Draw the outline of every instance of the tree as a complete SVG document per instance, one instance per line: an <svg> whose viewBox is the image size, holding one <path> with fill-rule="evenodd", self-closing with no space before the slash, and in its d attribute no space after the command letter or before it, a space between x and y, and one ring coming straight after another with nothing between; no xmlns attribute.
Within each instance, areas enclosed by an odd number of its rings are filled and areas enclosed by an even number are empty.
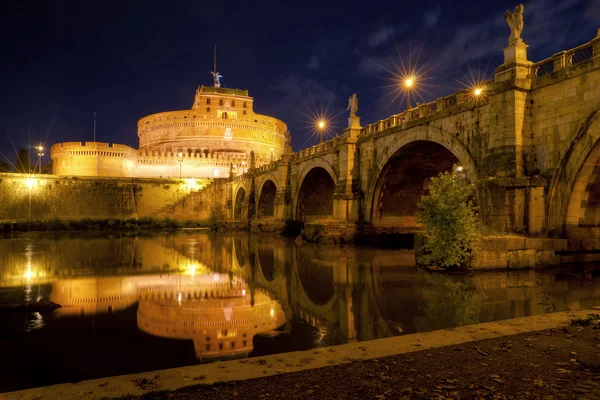
<svg viewBox="0 0 600 400"><path fill-rule="evenodd" d="M469 265L475 251L479 235L476 208L473 201L475 197L475 190L474 185L468 183L454 172L443 172L436 177L432 178L428 195L423 196L418 204L420 210L416 216L417 222L424 225L426 233L429 237L424 243L424 252L420 262L427 265L434 265L446 268L455 267L459 268Z"/></svg>
<svg viewBox="0 0 600 400"><path fill-rule="evenodd" d="M5 172L11 172L10 167L6 162L2 161L0 161L0 173Z"/></svg>
<svg viewBox="0 0 600 400"><path fill-rule="evenodd" d="M15 166L16 172L25 173L30 173L31 171L31 167L29 159L29 154L28 150L24 148L20 148L18 151L17 158L15 164Z"/></svg>

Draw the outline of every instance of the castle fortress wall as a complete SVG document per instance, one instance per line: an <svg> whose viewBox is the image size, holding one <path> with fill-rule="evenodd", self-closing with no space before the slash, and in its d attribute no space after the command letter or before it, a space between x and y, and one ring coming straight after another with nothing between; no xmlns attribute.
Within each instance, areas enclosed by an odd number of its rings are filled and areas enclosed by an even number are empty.
<svg viewBox="0 0 600 400"><path fill-rule="evenodd" d="M0 221L29 220L48 220L52 219L71 220L86 218L129 218L158 217L162 218L175 217L173 212L177 211L177 219L206 219L209 212L208 198L219 200L223 196L211 193L219 187L210 179L163 179L88 177L63 177L51 175L37 175L6 173L0 175Z"/></svg>

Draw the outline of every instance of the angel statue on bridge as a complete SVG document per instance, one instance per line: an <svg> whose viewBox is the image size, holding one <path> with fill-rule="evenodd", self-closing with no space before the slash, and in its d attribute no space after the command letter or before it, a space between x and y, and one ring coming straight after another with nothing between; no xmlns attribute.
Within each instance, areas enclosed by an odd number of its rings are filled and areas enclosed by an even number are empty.
<svg viewBox="0 0 600 400"><path fill-rule="evenodd" d="M505 13L504 17L511 30L509 38L509 44L521 43L524 41L520 36L524 26L524 21L523 16L524 6L525 5L521 4L514 8L512 14L509 9Z"/></svg>
<svg viewBox="0 0 600 400"><path fill-rule="evenodd" d="M350 114L351 116L355 116L358 109L358 103L357 94L355 93L350 97L349 97L347 110L350 110Z"/></svg>

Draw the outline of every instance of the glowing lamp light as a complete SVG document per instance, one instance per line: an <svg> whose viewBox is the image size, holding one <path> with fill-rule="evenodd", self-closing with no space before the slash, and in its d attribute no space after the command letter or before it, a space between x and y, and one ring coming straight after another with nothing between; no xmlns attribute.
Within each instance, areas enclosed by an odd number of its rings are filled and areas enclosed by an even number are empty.
<svg viewBox="0 0 600 400"><path fill-rule="evenodd" d="M242 291L242 296L245 296L246 295L246 291L244 288Z"/></svg>
<svg viewBox="0 0 600 400"><path fill-rule="evenodd" d="M321 129L324 129L326 125L325 121L324 120L320 120L318 123L318 127Z"/></svg>
<svg viewBox="0 0 600 400"><path fill-rule="evenodd" d="M32 178L28 178L24 180L25 185L30 189L31 189L37 184L37 180Z"/></svg>
<svg viewBox="0 0 600 400"><path fill-rule="evenodd" d="M410 77L407 77L404 82L404 86L408 88L412 87L412 86L414 82L414 78Z"/></svg>
<svg viewBox="0 0 600 400"><path fill-rule="evenodd" d="M464 167L462 166L457 166L455 169L456 172L462 172L464 169Z"/></svg>
<svg viewBox="0 0 600 400"><path fill-rule="evenodd" d="M178 157L183 157L183 153L180 152L176 155L178 155Z"/></svg>
<svg viewBox="0 0 600 400"><path fill-rule="evenodd" d="M480 96L482 93L483 92L481 88L475 88L474 92L475 96Z"/></svg>
<svg viewBox="0 0 600 400"><path fill-rule="evenodd" d="M178 293L178 297L177 295L179 305L181 305L182 299L182 293Z"/></svg>
<svg viewBox="0 0 600 400"><path fill-rule="evenodd" d="M273 318L274 318L275 314L275 312L274 308L271 308L270 311L270 317Z"/></svg>

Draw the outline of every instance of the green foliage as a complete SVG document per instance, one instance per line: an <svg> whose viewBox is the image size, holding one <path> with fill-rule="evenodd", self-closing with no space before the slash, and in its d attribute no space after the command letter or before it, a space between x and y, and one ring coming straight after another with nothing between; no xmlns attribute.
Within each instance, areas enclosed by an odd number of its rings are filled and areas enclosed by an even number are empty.
<svg viewBox="0 0 600 400"><path fill-rule="evenodd" d="M10 166L5 162L4 161L0 161L0 173L3 172L11 172Z"/></svg>
<svg viewBox="0 0 600 400"><path fill-rule="evenodd" d="M324 235L324 229L321 225L311 224L307 224L301 232L301 236L303 240L316 243L322 242Z"/></svg>
<svg viewBox="0 0 600 400"><path fill-rule="evenodd" d="M422 276L423 281L419 288L423 303L418 309L424 314L415 319L415 326L419 332L462 326L478 323L479 307L480 303L477 292L468 279L462 281L457 278L452 278L444 274L438 274L424 273Z"/></svg>
<svg viewBox="0 0 600 400"><path fill-rule="evenodd" d="M429 238L424 244L425 253L423 254L420 263L427 265L436 265L443 268L468 266L472 259L479 236L476 209L473 200L475 196L475 190L474 185L468 183L454 173L444 172L432 179L428 195L423 196L418 204L420 211L416 216L417 222L424 225L425 230Z"/></svg>
<svg viewBox="0 0 600 400"><path fill-rule="evenodd" d="M225 209L221 203L217 202L212 204L210 208L209 221L209 225L212 230L217 231L221 230L225 227L227 216L226 218L226 213Z"/></svg>
<svg viewBox="0 0 600 400"><path fill-rule="evenodd" d="M68 221L55 219L49 220L36 220L12 222L6 222L0 226L0 231L6 232L15 231L129 231L152 230L175 230L183 228L204 228L213 226L207 221L181 221L170 219L157 219L146 217L138 220L134 219L94 219L88 218Z"/></svg>
<svg viewBox="0 0 600 400"><path fill-rule="evenodd" d="M15 162L15 166L16 172L23 173L28 173L31 171L31 167L30 163L29 154L28 150L24 148L20 148L17 154L17 158Z"/></svg>

